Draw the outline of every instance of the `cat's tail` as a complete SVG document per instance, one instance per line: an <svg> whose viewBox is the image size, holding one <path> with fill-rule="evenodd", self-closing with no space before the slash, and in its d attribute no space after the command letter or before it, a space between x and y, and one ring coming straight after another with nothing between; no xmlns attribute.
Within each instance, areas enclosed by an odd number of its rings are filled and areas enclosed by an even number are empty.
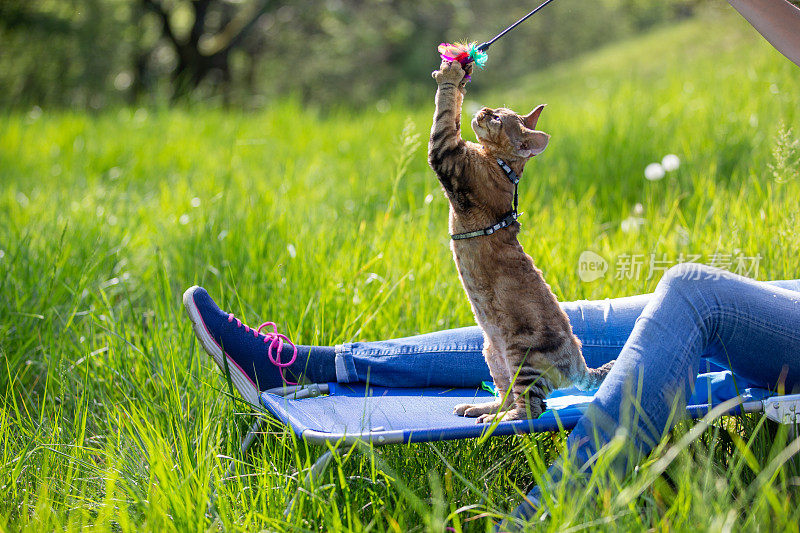
<svg viewBox="0 0 800 533"><path fill-rule="evenodd" d="M574 381L574 385L581 390L586 391L598 388L612 368L615 362L616 361L611 361L598 368L593 368L585 367L585 372L580 378Z"/></svg>

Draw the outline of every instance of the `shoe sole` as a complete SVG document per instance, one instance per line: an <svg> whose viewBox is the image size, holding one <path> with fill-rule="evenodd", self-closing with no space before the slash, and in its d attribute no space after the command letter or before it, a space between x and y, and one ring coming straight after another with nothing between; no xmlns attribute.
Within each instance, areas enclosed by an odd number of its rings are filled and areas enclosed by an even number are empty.
<svg viewBox="0 0 800 533"><path fill-rule="evenodd" d="M183 304L192 323L193 330L204 349L211 357L224 374L229 373L233 385L245 400L252 405L258 407L260 406L258 388L241 368L222 348L214 339L210 333L194 301L194 293L200 286L192 286L183 293Z"/></svg>

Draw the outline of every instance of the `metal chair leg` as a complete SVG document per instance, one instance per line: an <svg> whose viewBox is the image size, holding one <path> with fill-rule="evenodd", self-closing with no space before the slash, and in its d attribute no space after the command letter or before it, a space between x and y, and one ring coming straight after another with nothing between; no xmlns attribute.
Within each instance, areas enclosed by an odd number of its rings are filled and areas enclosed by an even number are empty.
<svg viewBox="0 0 800 533"><path fill-rule="evenodd" d="M309 489L323 476L335 454L340 455L344 455L350 450L352 446L342 445L332 450L328 450L321 456L317 460L310 468L303 482L302 488ZM283 516L288 518L292 510L297 497L297 493L289 500ZM300 487L297 488L299 493Z"/></svg>

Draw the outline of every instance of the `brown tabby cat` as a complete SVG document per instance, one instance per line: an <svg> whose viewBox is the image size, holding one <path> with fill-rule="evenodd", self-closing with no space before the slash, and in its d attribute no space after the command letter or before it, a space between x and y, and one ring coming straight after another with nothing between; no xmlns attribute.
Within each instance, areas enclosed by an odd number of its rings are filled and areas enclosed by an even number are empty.
<svg viewBox="0 0 800 533"><path fill-rule="evenodd" d="M516 183L527 161L544 150L550 136L535 129L543 104L524 117L506 109L482 109L473 117L472 126L480 144L464 141L460 135L461 105L471 64L465 71L458 62L444 61L433 75L438 85L435 114L429 144L429 163L438 176L450 204L449 226L453 237L451 246L457 268L477 322L484 332L484 356L501 399L489 403L456 405L454 413L477 418L477 423L489 422L495 419L512 420L538 417L544 411L544 398L554 389L574 385L584 390L597 387L611 368L611 362L598 369L588 368L582 355L580 341L574 336L568 319L538 269L516 239L521 225L516 221Z"/></svg>

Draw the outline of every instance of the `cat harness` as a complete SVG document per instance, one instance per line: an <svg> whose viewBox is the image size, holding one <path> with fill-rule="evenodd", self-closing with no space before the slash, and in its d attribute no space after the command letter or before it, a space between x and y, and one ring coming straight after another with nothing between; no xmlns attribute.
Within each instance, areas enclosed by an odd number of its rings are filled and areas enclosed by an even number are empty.
<svg viewBox="0 0 800 533"><path fill-rule="evenodd" d="M459 240L482 236L487 236L492 234L499 230L507 227L514 223L520 215L518 212L518 184L520 179L507 163L498 157L496 160L508 179L514 186L514 192L512 209L498 222L488 227L476 231L454 234L450 235L452 240Z"/></svg>

